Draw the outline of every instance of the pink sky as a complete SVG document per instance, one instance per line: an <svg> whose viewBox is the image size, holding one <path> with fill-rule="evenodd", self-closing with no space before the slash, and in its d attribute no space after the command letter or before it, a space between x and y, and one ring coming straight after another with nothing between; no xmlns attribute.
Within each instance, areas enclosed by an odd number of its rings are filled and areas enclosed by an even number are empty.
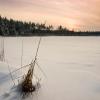
<svg viewBox="0 0 100 100"><path fill-rule="evenodd" d="M0 0L0 13L2 16L6 16L6 17L20 20L27 21L40 22L44 23L46 20L46 24L51 24L55 26L62 25L70 29L81 30L100 30L100 0Z"/></svg>

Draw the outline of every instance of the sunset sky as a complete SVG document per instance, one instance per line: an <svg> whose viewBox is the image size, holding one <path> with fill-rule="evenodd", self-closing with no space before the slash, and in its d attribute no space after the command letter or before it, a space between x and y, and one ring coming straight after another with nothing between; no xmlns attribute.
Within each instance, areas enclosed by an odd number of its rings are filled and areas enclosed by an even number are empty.
<svg viewBox="0 0 100 100"><path fill-rule="evenodd" d="M100 30L100 0L0 0L0 15L8 18L12 18L18 20L29 21L42 23L46 22L46 24L51 24L56 27L56 26L61 25L62 25L70 29L81 30Z"/></svg>

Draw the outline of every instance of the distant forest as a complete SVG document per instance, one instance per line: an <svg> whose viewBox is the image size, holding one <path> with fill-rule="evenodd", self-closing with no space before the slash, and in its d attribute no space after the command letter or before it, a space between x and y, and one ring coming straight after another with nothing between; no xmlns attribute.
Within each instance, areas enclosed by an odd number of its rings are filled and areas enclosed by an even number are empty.
<svg viewBox="0 0 100 100"><path fill-rule="evenodd" d="M66 28L61 26L62 25L58 26L55 30L54 27L51 25L47 25L44 23L39 23L29 22L17 21L12 19L8 19L5 17L1 17L0 15L0 35L3 36L100 36L100 32L96 31L98 32L94 31L96 32L92 32L86 31L88 32L83 32L79 31L79 32L72 31Z"/></svg>

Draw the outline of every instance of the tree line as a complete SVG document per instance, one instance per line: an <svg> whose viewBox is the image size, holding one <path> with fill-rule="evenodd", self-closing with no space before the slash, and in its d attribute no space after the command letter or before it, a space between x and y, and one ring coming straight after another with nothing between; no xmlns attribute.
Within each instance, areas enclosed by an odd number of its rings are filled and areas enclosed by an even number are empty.
<svg viewBox="0 0 100 100"><path fill-rule="evenodd" d="M51 25L47 25L44 23L39 23L29 22L17 21L12 19L8 19L5 17L1 17L0 15L0 35L3 36L91 36L100 35L100 32L80 32L82 31L78 32L72 31L66 28L61 26L62 25L58 26L55 30L54 27Z"/></svg>

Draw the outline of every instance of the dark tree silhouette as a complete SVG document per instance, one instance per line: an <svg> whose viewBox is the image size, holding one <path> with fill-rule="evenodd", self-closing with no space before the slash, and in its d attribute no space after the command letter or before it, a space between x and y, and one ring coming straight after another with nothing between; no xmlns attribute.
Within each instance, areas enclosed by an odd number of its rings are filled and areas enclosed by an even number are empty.
<svg viewBox="0 0 100 100"><path fill-rule="evenodd" d="M99 35L100 37L100 32L79 32L71 31L65 27L61 26L62 25L58 26L55 30L54 27L51 25L47 25L44 23L40 23L28 22L16 21L12 19L8 19L5 17L1 17L0 15L0 35L5 36L41 36L39 35L44 36L52 36L50 35L59 36L97 36Z"/></svg>

